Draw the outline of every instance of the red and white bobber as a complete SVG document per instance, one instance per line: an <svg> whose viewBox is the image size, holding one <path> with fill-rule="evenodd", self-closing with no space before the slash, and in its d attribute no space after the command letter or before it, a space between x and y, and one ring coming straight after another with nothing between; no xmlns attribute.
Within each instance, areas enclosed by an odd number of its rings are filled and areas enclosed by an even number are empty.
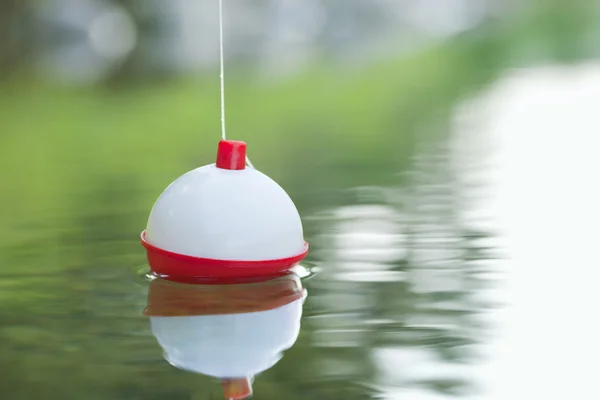
<svg viewBox="0 0 600 400"><path fill-rule="evenodd" d="M268 276L291 268L306 256L309 246L304 240L301 220L295 205L285 191L272 179L253 168L246 168L246 143L239 141L223 140L219 142L216 163L195 169L183 175L166 188L155 203L150 215L147 226L141 237L142 243L146 249L151 270L160 275L178 277L232 278Z"/></svg>
<svg viewBox="0 0 600 400"><path fill-rule="evenodd" d="M177 368L217 378L221 381L226 399L244 399L252 395L252 381L256 375L274 366L282 358L282 352L293 346L299 334L303 303L306 297L306 292L297 276L291 273L279 278L246 284L210 285L185 284L159 279L151 282L145 315L150 316L151 331L163 349L166 360Z"/></svg>

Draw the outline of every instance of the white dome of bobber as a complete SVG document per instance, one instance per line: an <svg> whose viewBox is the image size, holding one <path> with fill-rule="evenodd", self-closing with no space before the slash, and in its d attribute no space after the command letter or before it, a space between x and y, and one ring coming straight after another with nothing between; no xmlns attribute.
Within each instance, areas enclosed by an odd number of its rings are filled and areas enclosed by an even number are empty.
<svg viewBox="0 0 600 400"><path fill-rule="evenodd" d="M151 268L159 274L203 277L218 276L230 276L234 277L266 275L293 267L307 254L308 246L304 240L301 219L293 202L284 190L272 179L253 168L246 168L246 144L239 141L223 140L219 142L216 163L195 169L183 175L166 188L154 205L149 218L147 228L142 234L142 242L147 249Z"/></svg>
<svg viewBox="0 0 600 400"><path fill-rule="evenodd" d="M163 349L166 360L177 368L221 379L226 398L242 399L252 394L252 379L258 374L274 366L283 356L283 352L293 346L299 334L302 309L306 294L299 278L292 273L282 277L263 282L235 285L197 285L177 283L159 279L151 282L148 303L145 313L150 319L152 332Z"/></svg>

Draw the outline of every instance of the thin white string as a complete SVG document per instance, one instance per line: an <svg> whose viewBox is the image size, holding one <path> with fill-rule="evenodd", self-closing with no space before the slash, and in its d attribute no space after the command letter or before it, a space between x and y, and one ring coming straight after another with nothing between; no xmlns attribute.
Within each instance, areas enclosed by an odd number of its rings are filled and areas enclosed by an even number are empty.
<svg viewBox="0 0 600 400"><path fill-rule="evenodd" d="M225 113L225 101L224 78L224 67L223 34L223 1L219 0L219 24L220 46L220 80L221 102L221 121L222 139L226 141Z"/></svg>
<svg viewBox="0 0 600 400"><path fill-rule="evenodd" d="M226 140L225 113L225 98L224 75L224 51L223 28L223 0L219 0L219 22L220 54L220 81L221 103L221 127L222 139ZM254 167L247 155L246 158L246 162L251 168L255 168Z"/></svg>

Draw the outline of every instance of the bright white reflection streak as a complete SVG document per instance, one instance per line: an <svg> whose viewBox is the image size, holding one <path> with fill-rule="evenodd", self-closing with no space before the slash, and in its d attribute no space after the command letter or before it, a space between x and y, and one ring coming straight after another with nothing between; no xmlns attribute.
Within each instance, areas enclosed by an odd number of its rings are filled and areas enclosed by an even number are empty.
<svg viewBox="0 0 600 400"><path fill-rule="evenodd" d="M600 189L600 65L587 65L574 67L549 67L520 71L502 80L485 96L464 109L457 119L456 140L456 165L460 168L471 159L473 168L486 163L487 168L479 168L477 175L464 169L461 173L464 180L476 179L489 189L484 196L474 195L471 211L465 214L466 221L483 221L482 226L500 233L506 258L497 264L505 282L491 295L508 306L489 312L489 322L494 323L493 332L497 339L485 348L482 368L476 368L478 381L483 384L482 400L525 399L600 399L600 385L596 382L600 353ZM472 156L485 146L488 150L479 152L479 158Z"/></svg>

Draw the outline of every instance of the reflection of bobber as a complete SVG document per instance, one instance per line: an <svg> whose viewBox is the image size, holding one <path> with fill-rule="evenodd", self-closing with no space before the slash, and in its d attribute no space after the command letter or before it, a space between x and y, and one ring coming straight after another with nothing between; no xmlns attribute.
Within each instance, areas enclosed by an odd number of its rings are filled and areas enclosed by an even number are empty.
<svg viewBox="0 0 600 400"><path fill-rule="evenodd" d="M157 278L151 282L145 314L150 317L152 332L163 349L167 361L178 368L221 379L226 399L244 399L252 394L252 380L255 375L270 368L280 360L283 351L293 346L299 334L302 305L307 294L298 276L291 274L266 281L242 284L210 285L182 284Z"/></svg>

